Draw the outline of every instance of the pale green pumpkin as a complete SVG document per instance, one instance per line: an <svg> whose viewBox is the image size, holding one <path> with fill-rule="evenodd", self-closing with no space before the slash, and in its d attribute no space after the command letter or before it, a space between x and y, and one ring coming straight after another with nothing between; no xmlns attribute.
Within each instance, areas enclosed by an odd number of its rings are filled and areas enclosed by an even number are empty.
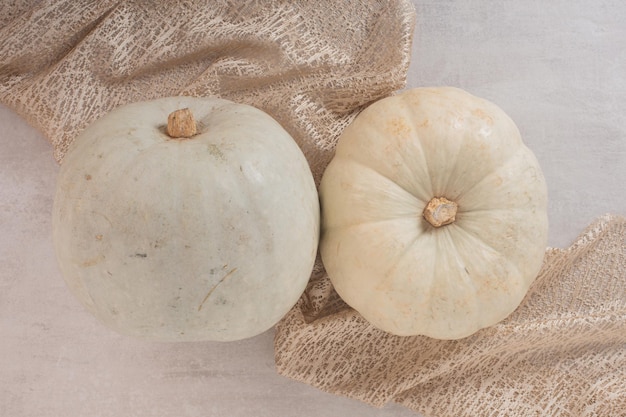
<svg viewBox="0 0 626 417"><path fill-rule="evenodd" d="M293 139L273 118L256 108L213 98L171 97L119 107L89 126L74 142L63 162L59 175L53 213L54 244L63 276L78 299L102 322L120 333L158 340L235 340L254 336L272 327L293 306L304 290L315 260L318 240L319 210L316 188L306 159ZM170 113L188 107L197 122L197 132L187 131L192 125L171 117L168 134L166 127Z"/></svg>

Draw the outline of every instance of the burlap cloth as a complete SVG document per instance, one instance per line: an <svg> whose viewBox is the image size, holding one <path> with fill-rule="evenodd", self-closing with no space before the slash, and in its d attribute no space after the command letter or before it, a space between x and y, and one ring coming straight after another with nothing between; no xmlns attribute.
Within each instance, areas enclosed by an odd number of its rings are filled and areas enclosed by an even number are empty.
<svg viewBox="0 0 626 417"><path fill-rule="evenodd" d="M257 106L274 116L294 137L303 150L318 182L330 158L339 133L365 105L403 88L408 67L415 15L409 0L341 0L240 2L54 1L4 2L0 10L0 101L15 110L52 142L55 158L61 162L69 144L87 124L119 104L169 95L217 96ZM568 249L547 249L543 270L522 305L507 320L460 341L439 341L423 337L393 337L374 329L337 297L319 261L304 296L276 328L275 355L278 373L324 390L381 406L393 400L428 416L626 416L626 218L607 215L599 219Z"/></svg>

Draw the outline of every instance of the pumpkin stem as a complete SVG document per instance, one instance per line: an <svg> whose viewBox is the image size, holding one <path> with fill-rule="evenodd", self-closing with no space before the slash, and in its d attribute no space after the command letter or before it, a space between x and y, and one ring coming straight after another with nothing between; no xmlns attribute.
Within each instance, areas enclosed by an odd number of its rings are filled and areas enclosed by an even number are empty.
<svg viewBox="0 0 626 417"><path fill-rule="evenodd" d="M184 108L175 111L170 114L169 113L166 131L171 138L181 138L183 139L193 137L197 132L197 127L192 113L189 108Z"/></svg>
<svg viewBox="0 0 626 417"><path fill-rule="evenodd" d="M424 218L434 227L440 227L454 222L458 207L458 204L443 197L434 197L428 203L423 212Z"/></svg>

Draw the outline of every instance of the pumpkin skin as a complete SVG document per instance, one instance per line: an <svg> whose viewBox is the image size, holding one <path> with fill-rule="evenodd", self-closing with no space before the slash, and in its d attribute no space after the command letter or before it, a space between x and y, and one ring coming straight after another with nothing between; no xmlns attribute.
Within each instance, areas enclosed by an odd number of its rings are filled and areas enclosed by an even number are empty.
<svg viewBox="0 0 626 417"><path fill-rule="evenodd" d="M547 243L547 188L537 159L524 144L513 121L497 106L462 90L450 87L412 89L376 102L359 114L340 136L333 159L325 171L319 188L322 211L322 234L320 250L325 268L338 294L375 327L397 335L423 335L439 339L460 339L503 320L519 305L540 270ZM457 207L451 222L436 227L427 220L428 204L441 197ZM434 211L435 218L451 207L439 206L440 211Z"/></svg>
<svg viewBox="0 0 626 417"><path fill-rule="evenodd" d="M319 231L319 205L316 187L307 161L292 137L269 115L253 107L215 98L169 97L126 105L115 109L85 129L68 151L59 173L53 211L53 238L60 269L69 287L86 308L106 325L123 334L164 341L237 340L254 336L271 328L297 301L306 286L316 257ZM198 134L189 138L171 138L165 131L169 113L188 107L197 120Z"/></svg>

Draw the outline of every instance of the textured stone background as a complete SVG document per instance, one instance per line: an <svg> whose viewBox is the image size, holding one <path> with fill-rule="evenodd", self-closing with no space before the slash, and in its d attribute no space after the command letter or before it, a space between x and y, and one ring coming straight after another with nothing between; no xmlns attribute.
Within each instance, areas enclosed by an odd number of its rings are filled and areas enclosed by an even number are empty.
<svg viewBox="0 0 626 417"><path fill-rule="evenodd" d="M153 344L120 337L97 324L68 293L56 266L50 238L50 216L57 165L46 140L5 107L0 107L0 282L0 416L84 416L412 416L416 414L392 404L378 410L283 378L274 373L272 332L238 343ZM626 215L626 31L626 3L617 0L491 1L475 0L415 1L418 17L408 86L454 85L499 104L517 123L527 143L541 162L550 189L550 246L566 247L593 219L607 212Z"/></svg>

